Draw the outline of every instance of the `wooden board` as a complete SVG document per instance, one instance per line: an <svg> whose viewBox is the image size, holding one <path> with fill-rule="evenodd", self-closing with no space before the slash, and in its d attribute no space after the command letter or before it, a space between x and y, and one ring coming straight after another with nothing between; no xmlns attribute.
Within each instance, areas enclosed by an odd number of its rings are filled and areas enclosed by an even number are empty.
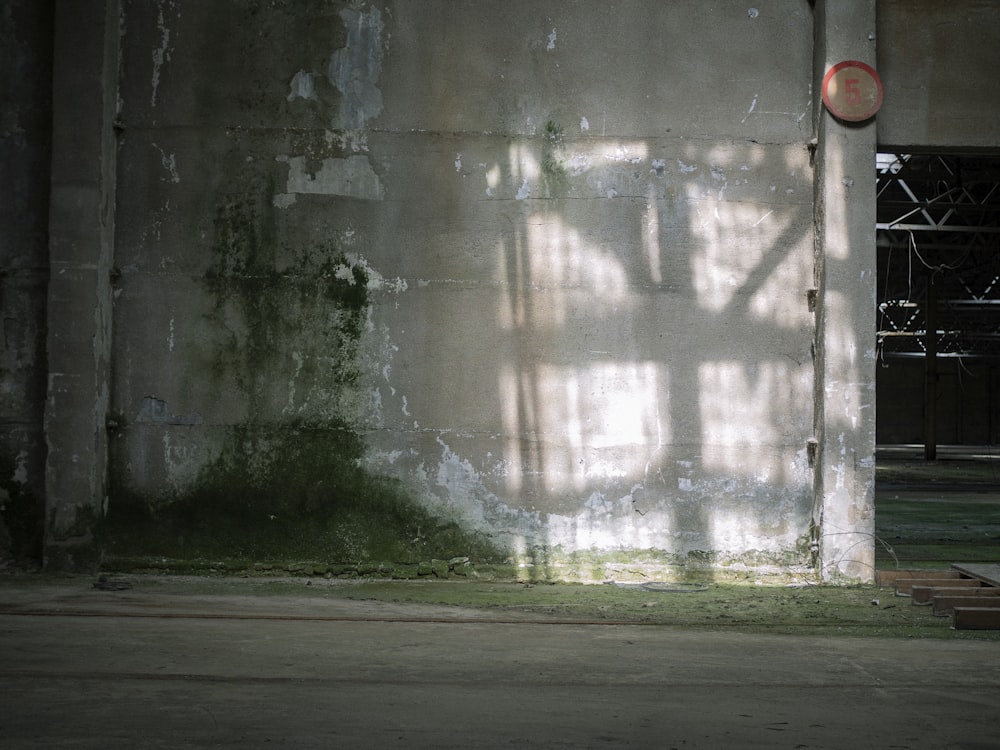
<svg viewBox="0 0 1000 750"><path fill-rule="evenodd" d="M965 596L977 594L980 589L1000 594L1000 588L989 587L974 579L969 579L972 583L962 586L953 586L944 584L932 586L913 586L911 594L913 604L917 605L930 604L932 599L939 596L952 595L960 595Z"/></svg>
<svg viewBox="0 0 1000 750"><path fill-rule="evenodd" d="M992 586L1000 586L1000 564L992 563L954 563L951 567L955 570L965 575L978 579Z"/></svg>
<svg viewBox="0 0 1000 750"><path fill-rule="evenodd" d="M993 595L986 595L987 592L994 592L1000 595L1000 589L986 587L978 589L962 594L947 594L933 596L932 603L934 616L946 616L951 614L956 607L974 607L994 609L1000 609L1000 597ZM977 592L972 595L972 591Z"/></svg>
<svg viewBox="0 0 1000 750"><path fill-rule="evenodd" d="M953 628L963 630L967 629L986 630L1000 630L1000 608L962 607L956 607L953 611Z"/></svg>
<svg viewBox="0 0 1000 750"><path fill-rule="evenodd" d="M963 578L957 570L954 576L928 577L908 579L901 579L896 581L896 594L902 596L910 596L914 587L942 587L946 586L953 587L977 587L982 585L981 580L970 578Z"/></svg>
<svg viewBox="0 0 1000 750"><path fill-rule="evenodd" d="M876 585L881 586L894 586L898 580L903 579L938 577L960 577L957 571L945 570L919 569L890 569L876 571Z"/></svg>

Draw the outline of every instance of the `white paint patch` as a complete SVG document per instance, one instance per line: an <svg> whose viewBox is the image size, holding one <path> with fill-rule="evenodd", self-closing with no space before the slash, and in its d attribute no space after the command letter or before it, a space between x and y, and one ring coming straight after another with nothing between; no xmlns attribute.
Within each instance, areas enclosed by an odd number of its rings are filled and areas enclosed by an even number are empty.
<svg viewBox="0 0 1000 750"><path fill-rule="evenodd" d="M164 63L170 61L170 31L165 22L164 9L165 2L161 0L158 5L157 27L160 32L161 38L160 46L153 50L152 57L153 64L151 85L152 89L150 104L155 108L160 80L161 70ZM169 6L173 8L174 3L170 1Z"/></svg>
<svg viewBox="0 0 1000 750"><path fill-rule="evenodd" d="M287 98L288 102L299 98L309 100L316 100L315 85L315 74L304 70L299 70L290 82L290 92Z"/></svg>
<svg viewBox="0 0 1000 750"><path fill-rule="evenodd" d="M688 165L678 159L678 165L681 173L686 174L690 174L697 171L698 167L694 165Z"/></svg>
<svg viewBox="0 0 1000 750"><path fill-rule="evenodd" d="M349 150L355 153L368 152L369 148L367 141L367 132L363 130L348 130L334 131L327 129L324 134L324 138L327 144L331 146L336 145L343 150Z"/></svg>
<svg viewBox="0 0 1000 750"><path fill-rule="evenodd" d="M589 131L590 126L587 117L581 117L580 122L580 128L581 132L585 132Z"/></svg>
<svg viewBox="0 0 1000 750"><path fill-rule="evenodd" d="M585 153L575 153L566 161L566 167L571 176L577 176L589 170L592 166L590 156Z"/></svg>
<svg viewBox="0 0 1000 750"><path fill-rule="evenodd" d="M27 451L20 450L15 460L16 465L12 478L14 482L22 485L26 485L28 481L27 463L28 457Z"/></svg>
<svg viewBox="0 0 1000 750"><path fill-rule="evenodd" d="M331 57L327 75L328 79L342 94L339 114L332 124L334 129L359 129L364 127L368 120L378 115L382 110L382 93L376 85L382 70L382 34L384 27L379 9L373 7L366 12L350 7L339 12L347 33L346 46L335 51Z"/></svg>
<svg viewBox="0 0 1000 750"><path fill-rule="evenodd" d="M555 49L557 37L557 33L555 28L553 28L548 36L546 50L550 51Z"/></svg>
<svg viewBox="0 0 1000 750"><path fill-rule="evenodd" d="M500 184L501 176L501 171L499 165L495 164L487 170L485 176L486 177L487 187L485 192L488 197L494 197L496 190Z"/></svg>
<svg viewBox="0 0 1000 750"><path fill-rule="evenodd" d="M288 395L288 399L286 405L281 412L284 414L293 414L296 394L296 382L302 370L304 362L304 358L300 352L292 352L291 356L295 364L295 369L289 382Z"/></svg>
<svg viewBox="0 0 1000 750"><path fill-rule="evenodd" d="M367 156L361 155L350 156L345 159L329 158L323 160L321 168L313 175L306 170L306 157L278 155L276 161L288 163L289 167L286 190L287 194L307 194L350 197L371 200L382 200L384 192L379 178L372 168ZM281 202L290 205L287 198L282 198ZM274 205L279 206L277 195Z"/></svg>
<svg viewBox="0 0 1000 750"><path fill-rule="evenodd" d="M454 163L456 173L457 172L461 172L462 166L462 156L459 152L456 156Z"/></svg>
<svg viewBox="0 0 1000 750"><path fill-rule="evenodd" d="M408 284L406 280L400 277L393 279L387 279L371 266L363 256L348 254L347 259L347 264L338 265L334 272L334 277L354 284L355 280L353 269L360 268L368 279L366 288L371 291L385 291L393 293L400 293L408 290Z"/></svg>
<svg viewBox="0 0 1000 750"><path fill-rule="evenodd" d="M524 200L530 197L531 193L529 185L527 179L525 179L522 184L516 195L516 200Z"/></svg>
<svg viewBox="0 0 1000 750"><path fill-rule="evenodd" d="M193 479L198 467L194 452L184 444L174 444L171 440L171 433L165 430L162 435L163 457L167 483L175 490L179 490L184 487Z"/></svg>
<svg viewBox="0 0 1000 750"><path fill-rule="evenodd" d="M606 154L607 158L611 161L616 162L622 162L633 165L637 165L643 161L644 155L633 153L628 146L619 145L613 151Z"/></svg>
<svg viewBox="0 0 1000 750"><path fill-rule="evenodd" d="M155 143L151 144L160 152L161 158L161 164L165 170L169 173L171 182L176 183L180 183L180 177L177 168L176 159L174 154L168 154L160 147Z"/></svg>
<svg viewBox="0 0 1000 750"><path fill-rule="evenodd" d="M168 337L167 336L168 351L173 353L175 342L175 323L174 318L171 318L169 322Z"/></svg>
<svg viewBox="0 0 1000 750"><path fill-rule="evenodd" d="M479 483L479 476L475 469L469 461L462 458L452 450L439 435L436 439L442 450L442 458L438 465L436 485L447 488L450 496L454 498L461 498L473 496L475 488Z"/></svg>

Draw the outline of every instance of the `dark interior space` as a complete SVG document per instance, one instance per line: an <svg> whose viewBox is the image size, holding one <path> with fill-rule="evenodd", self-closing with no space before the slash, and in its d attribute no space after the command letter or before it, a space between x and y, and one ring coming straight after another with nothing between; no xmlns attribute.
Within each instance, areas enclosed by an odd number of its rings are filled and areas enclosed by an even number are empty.
<svg viewBox="0 0 1000 750"><path fill-rule="evenodd" d="M915 152L911 149L883 149L877 160L878 201L877 208L877 403L876 554L880 567L941 567L957 560L994 561L1000 548L1000 469L998 393L1000 373L1000 159L994 155Z"/></svg>

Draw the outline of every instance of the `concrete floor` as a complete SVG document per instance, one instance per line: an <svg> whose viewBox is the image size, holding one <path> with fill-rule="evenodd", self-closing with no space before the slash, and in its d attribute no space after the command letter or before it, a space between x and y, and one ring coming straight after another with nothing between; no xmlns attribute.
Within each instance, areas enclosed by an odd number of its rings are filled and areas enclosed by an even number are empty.
<svg viewBox="0 0 1000 750"><path fill-rule="evenodd" d="M133 591L94 591L88 581L68 581L64 586L0 587L0 746L6 748L157 748L161 747L432 748L509 747L576 748L911 748L1000 749L1000 652L997 642L771 636L642 625L569 625L531 621L497 623L478 610L327 599L227 595L217 607L207 596L154 597Z"/></svg>

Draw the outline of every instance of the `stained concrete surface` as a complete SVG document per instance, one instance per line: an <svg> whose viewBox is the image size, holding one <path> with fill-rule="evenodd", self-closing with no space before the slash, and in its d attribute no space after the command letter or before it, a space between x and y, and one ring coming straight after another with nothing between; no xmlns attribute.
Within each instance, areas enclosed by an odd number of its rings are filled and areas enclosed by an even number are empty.
<svg viewBox="0 0 1000 750"><path fill-rule="evenodd" d="M999 749L1000 657L996 642L778 636L645 625L554 624L526 615L524 621L491 622L477 609L282 596L225 596L215 605L203 594L150 597L134 591L97 591L79 580L55 587L4 586L0 612L0 741L6 748L65 747L454 747L844 748L848 747Z"/></svg>

